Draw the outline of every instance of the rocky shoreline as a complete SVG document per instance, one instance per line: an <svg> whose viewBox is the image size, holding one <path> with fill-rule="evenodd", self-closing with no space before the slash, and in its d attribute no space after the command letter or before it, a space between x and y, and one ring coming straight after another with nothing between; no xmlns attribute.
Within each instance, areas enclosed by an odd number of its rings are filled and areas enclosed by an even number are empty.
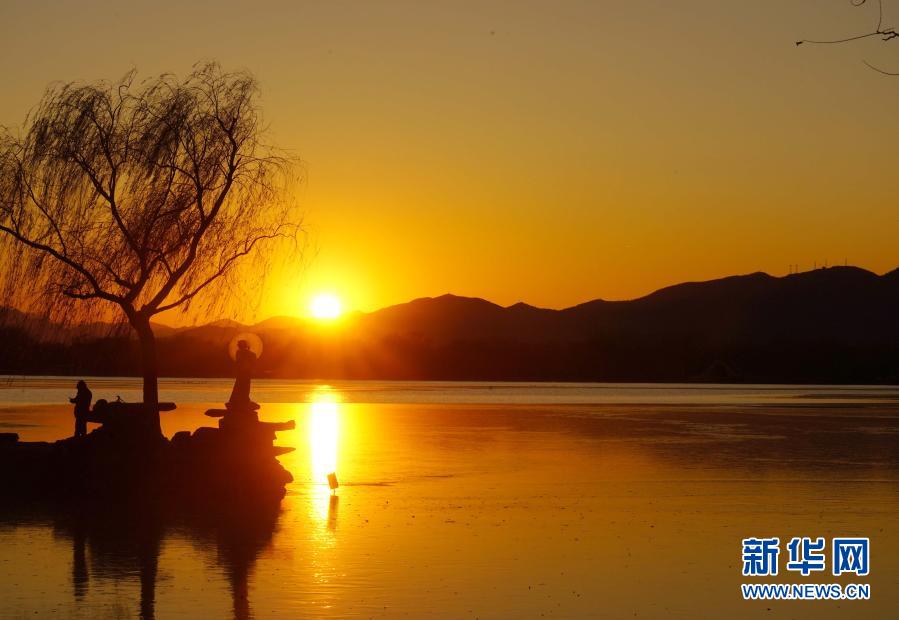
<svg viewBox="0 0 899 620"><path fill-rule="evenodd" d="M148 432L144 404L115 402L96 406L89 420L101 425L85 436L64 439L54 442L21 442L14 433L0 434L0 493L8 497L115 499L146 498L192 503L239 498L281 498L292 476L275 457L293 449L274 446L277 431L294 429L294 421L277 423L258 421L258 406L253 403L208 411L207 415L218 419L218 427L201 427L192 432L178 432L169 440L155 432ZM174 409L174 404L162 403L160 410Z"/></svg>

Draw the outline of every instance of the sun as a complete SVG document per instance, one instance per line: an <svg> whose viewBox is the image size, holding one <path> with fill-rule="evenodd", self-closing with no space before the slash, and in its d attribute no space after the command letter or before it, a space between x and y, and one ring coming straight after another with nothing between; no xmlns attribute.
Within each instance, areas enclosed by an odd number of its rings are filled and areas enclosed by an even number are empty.
<svg viewBox="0 0 899 620"><path fill-rule="evenodd" d="M321 320L333 320L341 316L343 310L341 301L336 295L329 293L319 293L312 298L309 308L310 313L312 317Z"/></svg>

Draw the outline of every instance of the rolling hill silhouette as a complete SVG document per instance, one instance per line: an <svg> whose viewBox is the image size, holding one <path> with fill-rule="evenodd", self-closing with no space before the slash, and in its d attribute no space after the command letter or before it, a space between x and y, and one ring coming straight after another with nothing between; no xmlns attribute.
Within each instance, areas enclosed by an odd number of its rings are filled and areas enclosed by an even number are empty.
<svg viewBox="0 0 899 620"><path fill-rule="evenodd" d="M899 383L899 269L880 276L856 267L834 267L780 277L760 273L675 285L631 301L592 301L562 310L541 309L521 303L505 307L480 299L450 295L420 299L368 313L348 316L338 325L327 327L288 317L276 317L249 327L225 320L194 328L159 329L160 372L168 376L229 376L230 363L224 351L228 341L240 331L255 331L265 340L265 352L259 364L264 376L292 378L615 381L714 381L853 383ZM0 371L10 374L137 374L129 337L99 337L96 325L80 337L57 343L38 339L13 321L7 321L2 334L8 344L0 358Z"/></svg>

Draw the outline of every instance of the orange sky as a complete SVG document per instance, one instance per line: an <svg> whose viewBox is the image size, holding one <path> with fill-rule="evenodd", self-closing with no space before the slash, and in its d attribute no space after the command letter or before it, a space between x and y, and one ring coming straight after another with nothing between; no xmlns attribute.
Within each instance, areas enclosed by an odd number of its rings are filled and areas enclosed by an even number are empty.
<svg viewBox="0 0 899 620"><path fill-rule="evenodd" d="M864 43L842 46L794 47L794 39L844 36L870 30L876 5L853 9L845 0L734 1L641 2L483 2L179 3L76 3L50 8L23 3L0 7L5 33L0 45L0 124L18 125L52 80L117 78L133 65L144 74L187 71L198 59L217 59L227 68L248 68L258 76L272 141L299 154L306 162L309 180L301 195L310 231L310 264L300 281L274 276L259 315L304 314L310 294L326 289L342 296L347 307L365 310L446 292L484 297L505 305L521 300L545 307L563 307L594 298L630 298L672 283L761 270L780 275L793 263L809 269L814 261L849 262L880 272L899 266L899 213L893 188L897 158L899 82L863 67L862 58L899 71L899 44ZM899 19L899 2L886 2L888 15Z"/></svg>

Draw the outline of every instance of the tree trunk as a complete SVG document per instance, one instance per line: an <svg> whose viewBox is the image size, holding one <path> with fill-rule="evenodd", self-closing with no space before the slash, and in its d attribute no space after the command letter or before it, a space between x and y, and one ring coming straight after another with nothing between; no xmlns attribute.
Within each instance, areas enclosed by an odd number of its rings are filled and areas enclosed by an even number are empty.
<svg viewBox="0 0 899 620"><path fill-rule="evenodd" d="M131 321L133 326L137 333L140 345L143 381L143 400L148 416L148 429L162 435L159 411L158 384L158 372L155 337L151 328L149 318L138 314Z"/></svg>

